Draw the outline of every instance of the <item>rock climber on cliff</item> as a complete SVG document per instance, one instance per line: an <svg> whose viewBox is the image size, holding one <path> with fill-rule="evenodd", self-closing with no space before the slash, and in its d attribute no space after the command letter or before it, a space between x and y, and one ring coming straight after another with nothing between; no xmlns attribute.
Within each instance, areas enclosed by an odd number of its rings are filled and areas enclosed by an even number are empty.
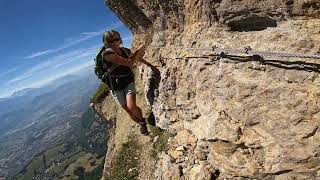
<svg viewBox="0 0 320 180"><path fill-rule="evenodd" d="M109 73L106 83L108 86L112 95L118 104L122 106L122 108L126 110L132 120L139 124L141 134L146 135L150 134L149 133L146 125L146 121L143 117L141 109L137 106L136 101L136 93L134 75L131 69L136 66L135 63L137 60L137 58L141 58L141 54L143 50L144 51L142 47L134 53L131 53L130 49L122 47L121 48L122 40L118 32L113 30L108 30L103 35L103 41L105 49L102 53L103 62L104 68L108 69Z"/></svg>

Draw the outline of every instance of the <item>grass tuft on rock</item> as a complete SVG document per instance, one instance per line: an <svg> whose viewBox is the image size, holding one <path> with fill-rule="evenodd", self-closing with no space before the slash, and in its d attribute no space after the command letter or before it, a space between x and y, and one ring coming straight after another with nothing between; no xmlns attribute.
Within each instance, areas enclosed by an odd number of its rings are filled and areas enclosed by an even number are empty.
<svg viewBox="0 0 320 180"><path fill-rule="evenodd" d="M133 180L137 179L138 175L138 170L137 165L138 167L139 152L139 148L136 137L135 135L130 135L129 138L128 142L124 143L121 148L120 151L115 158L112 163L111 169L109 169L105 177L105 180Z"/></svg>
<svg viewBox="0 0 320 180"><path fill-rule="evenodd" d="M154 151L153 155L155 158L163 151L164 151L167 146L169 138L173 135L168 132L157 127L151 127L150 129L152 133L152 137L153 139L156 138L156 141L154 143Z"/></svg>

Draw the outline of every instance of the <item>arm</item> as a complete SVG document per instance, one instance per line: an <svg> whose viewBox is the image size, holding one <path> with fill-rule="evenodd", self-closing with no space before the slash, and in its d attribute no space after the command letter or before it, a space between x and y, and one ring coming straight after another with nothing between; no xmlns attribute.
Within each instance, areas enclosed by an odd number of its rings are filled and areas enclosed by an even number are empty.
<svg viewBox="0 0 320 180"><path fill-rule="evenodd" d="M138 61L146 65L152 67L150 66L154 66L153 65L143 59L141 59Z"/></svg>
<svg viewBox="0 0 320 180"><path fill-rule="evenodd" d="M142 46L140 48L133 53L130 53L129 58L130 59L134 62L140 62L144 63L142 60L145 53L145 48L146 47Z"/></svg>
<svg viewBox="0 0 320 180"><path fill-rule="evenodd" d="M153 67L153 65L148 62L147 61L143 59L143 57L145 53L145 47L144 45L142 46L135 52L130 54L129 58L133 60L131 61L143 63L144 64L150 67Z"/></svg>
<svg viewBox="0 0 320 180"><path fill-rule="evenodd" d="M129 59L129 60L126 58L124 58L116 54L109 54L104 56L104 60L112 63L121 65L125 66L130 67L130 68L134 66L134 62L133 61Z"/></svg>

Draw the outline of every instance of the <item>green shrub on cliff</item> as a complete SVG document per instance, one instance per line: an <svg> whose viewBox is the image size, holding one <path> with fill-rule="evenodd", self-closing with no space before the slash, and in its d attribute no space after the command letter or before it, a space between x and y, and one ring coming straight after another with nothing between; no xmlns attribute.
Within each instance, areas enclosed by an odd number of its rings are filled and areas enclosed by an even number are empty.
<svg viewBox="0 0 320 180"><path fill-rule="evenodd" d="M95 103L99 103L102 99L108 95L108 91L109 91L107 86L106 85L106 84L101 82L101 83L96 92L92 97L91 100L91 102Z"/></svg>

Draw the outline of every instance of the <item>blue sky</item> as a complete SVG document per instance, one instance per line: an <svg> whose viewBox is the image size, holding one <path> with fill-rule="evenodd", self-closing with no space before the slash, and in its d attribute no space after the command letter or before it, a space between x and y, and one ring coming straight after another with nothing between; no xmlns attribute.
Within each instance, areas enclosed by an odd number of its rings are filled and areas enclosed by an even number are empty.
<svg viewBox="0 0 320 180"><path fill-rule="evenodd" d="M93 67L94 62L93 60L98 48L102 45L101 38L103 32L108 29L114 29L120 32L124 42L123 46L130 47L132 36L131 32L123 25L110 9L106 7L103 0L57 0L59 1L39 0L1 0L0 3L0 73L0 98L10 96L13 92L32 87L39 87L60 77L68 74L78 72L85 68Z"/></svg>

